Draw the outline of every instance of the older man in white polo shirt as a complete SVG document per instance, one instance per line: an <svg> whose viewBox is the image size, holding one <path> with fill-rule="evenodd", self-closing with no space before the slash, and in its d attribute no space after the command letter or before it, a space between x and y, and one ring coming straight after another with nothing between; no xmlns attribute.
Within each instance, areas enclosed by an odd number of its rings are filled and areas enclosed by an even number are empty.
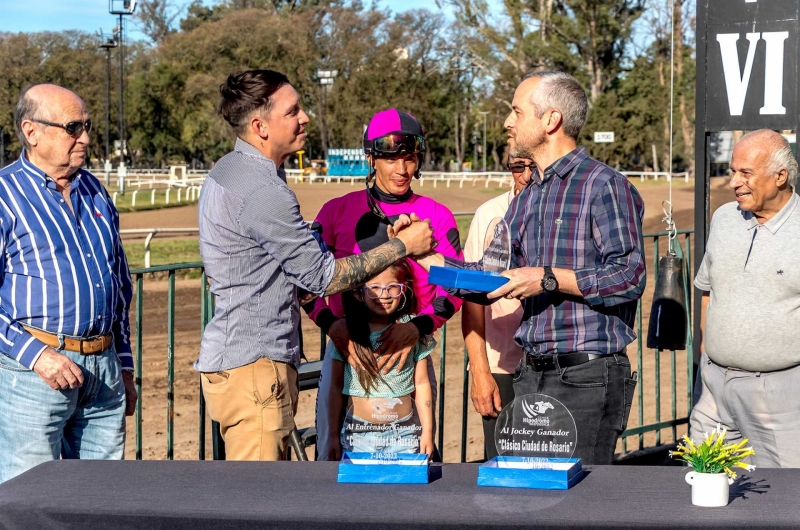
<svg viewBox="0 0 800 530"><path fill-rule="evenodd" d="M521 302L516 299L501 299L487 307L465 301L462 311L462 330L470 362L470 370L472 374L471 399L476 411L483 417L485 455L487 459L497 456L494 433L498 412L514 399L513 375L522 355L522 348L514 342L514 336L522 321L523 311ZM465 260L475 262L480 260L484 251L486 233L493 219L504 217L514 197L528 184L534 164L531 159L511 157L507 166L514 179L514 185L510 191L487 201L477 209L471 223L464 250Z"/></svg>
<svg viewBox="0 0 800 530"><path fill-rule="evenodd" d="M754 465L768 467L800 467L800 286L800 199L794 191L799 166L786 139L775 131L759 130L745 135L733 150L729 187L735 192L736 202L723 205L713 217L706 253L694 284L703 292L703 322L702 395L690 418L691 436L696 440L719 423L729 431L728 441L749 438L756 453L753 459Z"/></svg>

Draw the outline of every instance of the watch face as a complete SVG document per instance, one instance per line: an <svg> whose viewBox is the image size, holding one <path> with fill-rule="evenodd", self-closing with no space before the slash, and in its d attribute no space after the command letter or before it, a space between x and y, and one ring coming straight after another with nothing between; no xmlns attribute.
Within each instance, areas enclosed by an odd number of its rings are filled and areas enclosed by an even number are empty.
<svg viewBox="0 0 800 530"><path fill-rule="evenodd" d="M545 277L543 281L543 289L549 292L555 291L557 287L557 280L553 277Z"/></svg>

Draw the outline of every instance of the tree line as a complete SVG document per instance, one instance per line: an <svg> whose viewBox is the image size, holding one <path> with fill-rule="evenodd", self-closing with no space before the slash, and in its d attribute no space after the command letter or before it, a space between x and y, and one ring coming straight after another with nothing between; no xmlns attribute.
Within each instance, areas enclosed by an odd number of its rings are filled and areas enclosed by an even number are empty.
<svg viewBox="0 0 800 530"><path fill-rule="evenodd" d="M374 112L391 106L407 110L419 118L426 130L430 146L425 163L427 169L445 169L469 163L477 170L482 168L484 125L488 169L500 170L506 159L504 120L509 111L514 88L527 70L557 68L573 73L586 88L591 108L583 140L592 155L616 167L668 170L670 75L674 73L674 170L693 169L694 91L694 23L687 0L661 0L440 0L455 16L429 10L413 10L397 14L356 0L223 0L211 5L196 0L184 10L172 0L142 0L134 22L148 40L125 45L125 132L130 160L136 167L158 167L187 163L196 167L209 167L233 146L234 135L216 111L220 85L231 72L254 68L270 68L285 72L297 89L311 118L306 156L322 158L327 149L359 147L365 124ZM24 85L52 81L77 91L87 103L95 125L91 155L96 161L104 159L106 68L111 67L110 141L120 140L117 122L119 54L114 49L107 55L100 36L78 31L0 34L0 128L6 161L19 155L21 147L13 132L13 108ZM594 131L615 131L614 144L593 144ZM317 71L336 71L332 85L321 85ZM675 58L671 54L670 17L675 16Z"/></svg>

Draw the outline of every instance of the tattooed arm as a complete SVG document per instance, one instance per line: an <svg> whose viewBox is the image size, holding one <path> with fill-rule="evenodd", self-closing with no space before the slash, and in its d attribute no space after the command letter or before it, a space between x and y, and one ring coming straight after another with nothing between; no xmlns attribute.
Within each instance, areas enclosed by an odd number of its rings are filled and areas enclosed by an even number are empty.
<svg viewBox="0 0 800 530"><path fill-rule="evenodd" d="M352 289L362 284L368 279L378 274L403 257L427 254L433 246L432 233L429 220L413 222L409 227L403 230L388 242L368 252L336 260L333 277L325 291L326 296Z"/></svg>
<svg viewBox="0 0 800 530"><path fill-rule="evenodd" d="M326 296L338 293L352 289L364 283L367 279L380 273L399 259L406 256L406 247L400 239L394 239L370 251L336 260L333 277L325 292Z"/></svg>

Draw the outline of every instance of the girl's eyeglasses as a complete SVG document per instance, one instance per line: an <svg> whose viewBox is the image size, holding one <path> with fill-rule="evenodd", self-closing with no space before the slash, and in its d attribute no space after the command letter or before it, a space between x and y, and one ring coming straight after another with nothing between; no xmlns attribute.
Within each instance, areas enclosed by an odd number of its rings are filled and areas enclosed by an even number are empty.
<svg viewBox="0 0 800 530"><path fill-rule="evenodd" d="M406 288L406 284L392 283L386 285L373 284L365 285L360 289L371 299L377 299L382 297L384 292L391 298L397 298L403 295Z"/></svg>
<svg viewBox="0 0 800 530"><path fill-rule="evenodd" d="M534 163L528 164L521 162L516 162L512 163L507 163L507 169L511 172L516 174L523 173L527 169L533 171L536 167Z"/></svg>

